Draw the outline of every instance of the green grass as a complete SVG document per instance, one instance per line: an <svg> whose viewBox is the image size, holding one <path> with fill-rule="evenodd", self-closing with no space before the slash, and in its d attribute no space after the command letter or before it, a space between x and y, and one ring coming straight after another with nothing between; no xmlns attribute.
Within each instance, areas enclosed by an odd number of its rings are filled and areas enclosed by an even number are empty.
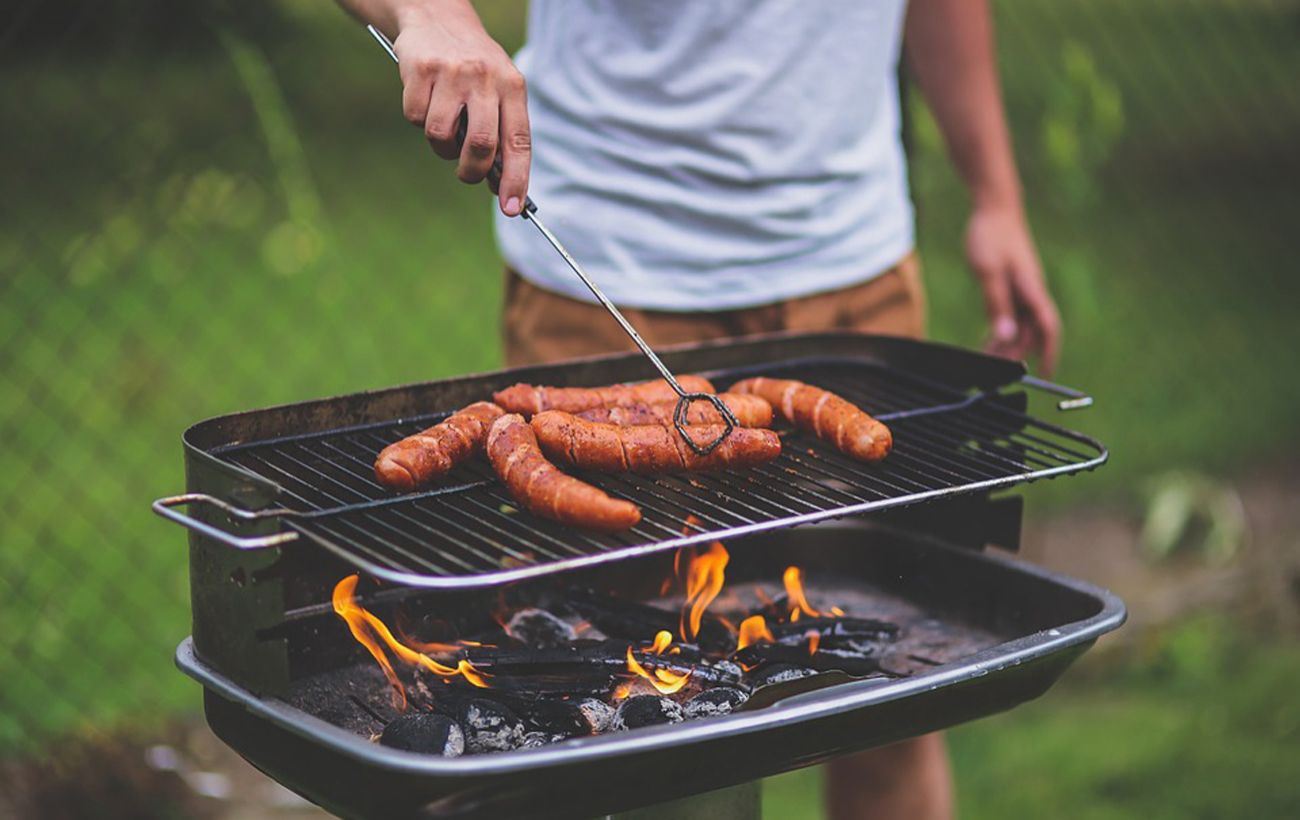
<svg viewBox="0 0 1300 820"><path fill-rule="evenodd" d="M1253 639L1229 621L1205 617L1162 636L1136 657L1088 662L1041 699L1016 710L961 727L949 733L961 818L1068 817L1089 820L1212 818L1288 818L1300 814L1300 780L1294 775L1300 755L1300 699L1295 698L1295 682L1300 674L1300 652L1293 643ZM765 783L765 816L776 818L822 817L819 770L803 770Z"/></svg>
<svg viewBox="0 0 1300 820"><path fill-rule="evenodd" d="M490 238L490 203L483 191L461 186L400 117L394 69L361 30L324 4L294 2L292 35L246 48L120 47L93 59L62 51L6 63L0 97L7 147L0 158L0 415L0 659L0 750L24 749L79 726L158 720L196 703L196 691L169 666L171 647L189 631L183 535L147 512L150 499L184 489L178 436L187 424L223 412L482 370L499 364L500 265ZM1300 381L1289 376L1297 337L1290 299L1297 250L1294 151L1300 114L1293 83L1300 61L1287 32L1294 14L1270 3L1179 7L1166 3L1000 1L1008 101L1039 239L1066 319L1067 344L1060 377L1097 395L1097 410L1067 419L1111 444L1116 458L1100 474L1031 491L1042 506L1085 497L1126 497L1137 478L1174 464L1225 472L1294 450ZM978 294L960 262L963 197L922 117L914 169L936 338L977 345L982 333ZM517 4L488 7L492 27L512 47L523 37Z"/></svg>

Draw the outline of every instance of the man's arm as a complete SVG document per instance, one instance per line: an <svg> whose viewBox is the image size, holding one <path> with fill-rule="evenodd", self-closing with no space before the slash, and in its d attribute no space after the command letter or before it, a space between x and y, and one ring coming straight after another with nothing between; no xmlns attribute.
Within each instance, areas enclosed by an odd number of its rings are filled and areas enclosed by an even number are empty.
<svg viewBox="0 0 1300 820"><path fill-rule="evenodd" d="M458 160L458 177L469 184L484 180L499 150L502 158L502 175L498 195L502 211L509 216L519 215L528 187L531 145L524 79L503 49L487 34L469 0L338 0L351 13L393 37L403 86L403 111L408 121L423 128L434 152L445 159ZM457 145L456 132L462 109L467 113L467 129L463 147Z"/></svg>
<svg viewBox="0 0 1300 820"><path fill-rule="evenodd" d="M965 238L967 259L981 283L992 328L990 351L1017 359L1037 351L1041 369L1049 374L1055 366L1061 332L1059 315L1047 289L1025 215L996 70L992 26L987 0L911 0L906 22L905 41L912 68L948 145L949 152L971 193L973 208Z"/></svg>

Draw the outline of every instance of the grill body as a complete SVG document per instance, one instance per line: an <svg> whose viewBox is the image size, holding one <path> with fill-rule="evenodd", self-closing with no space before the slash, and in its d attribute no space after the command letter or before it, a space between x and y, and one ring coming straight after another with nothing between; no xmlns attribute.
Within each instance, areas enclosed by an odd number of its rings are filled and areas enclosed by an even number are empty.
<svg viewBox="0 0 1300 820"><path fill-rule="evenodd" d="M187 488L245 510L289 510L269 516L226 515L213 506L192 509L189 537L193 634L177 651L178 666L204 685L205 712L214 731L259 768L315 802L348 817L593 816L737 784L1001 711L1042 693L1095 639L1124 621L1123 604L1101 589L979 551L984 545L1018 546L1020 501L989 494L1024 481L1090 469L1107 458L1100 443L1026 416L1023 392L1009 392L1025 374L1021 365L940 345L843 334L801 334L701 345L663 351L670 369L716 376L721 387L750 374L787 375L843 392L890 421L897 450L881 467L853 465L806 436L787 435L787 452L772 473L680 479L595 477L614 494L632 497L647 509L647 525L612 541L553 528L522 515L499 518L500 490L472 474L443 491L393 497L365 484L365 470L381 444L516 381L587 386L654 376L634 353L491 373L224 416L195 425L184 434ZM773 578L786 563L871 582L951 622L989 629L1000 642L910 677L886 682L814 678L820 690L780 689L767 707L704 721L568 741L539 749L446 760L386 749L288 705L297 682L358 661L358 648L330 611L330 591L339 578L361 569L386 583L376 598L424 602L444 613L483 613L503 588L512 595L539 584L582 582L630 594L662 575L675 547L725 537L733 558L727 572ZM702 525L681 534L687 513L700 514ZM261 537L275 546L247 548Z"/></svg>
<svg viewBox="0 0 1300 820"><path fill-rule="evenodd" d="M799 561L810 573L865 580L920 606L957 628L966 623L994 633L1000 642L961 659L900 680L843 682L806 692L794 686L786 696L763 708L697 722L572 740L539 749L454 759L433 758L384 748L297 710L280 698L257 695L197 656L189 640L178 651L178 666L203 684L206 717L217 735L268 774L326 808L346 817L592 817L728 786L822 762L834 756L903 739L1001 711L1040 695L1101 635L1123 623L1124 606L1106 591L1010 559L983 553L897 527L832 525L763 534L733 544L731 574L770 577L786 562ZM653 557L591 571L611 587L627 589L632 578L655 579L664 567ZM356 660L339 624L332 631Z"/></svg>

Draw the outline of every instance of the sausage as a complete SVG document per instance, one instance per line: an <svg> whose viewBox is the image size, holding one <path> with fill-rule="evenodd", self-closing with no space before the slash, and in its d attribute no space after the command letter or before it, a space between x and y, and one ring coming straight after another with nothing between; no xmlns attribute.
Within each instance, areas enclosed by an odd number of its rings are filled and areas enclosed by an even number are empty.
<svg viewBox="0 0 1300 820"><path fill-rule="evenodd" d="M677 401L671 401L596 408L575 414L585 420L624 426L655 424L673 424ZM742 427L771 427L773 415L772 406L759 396L730 393L723 393L718 396L732 412ZM689 408L686 421L687 425L724 424L721 413L709 402L701 400L692 403Z"/></svg>
<svg viewBox="0 0 1300 820"><path fill-rule="evenodd" d="M534 416L531 423L543 452L555 461L583 469L611 472L652 473L694 471L752 466L768 462L780 455L780 441L775 432L765 429L735 428L722 443L706 456L695 454L672 425L644 425L625 427L585 420L561 411L545 411ZM695 442L703 446L716 439L726 428L722 425L699 425L686 428Z"/></svg>
<svg viewBox="0 0 1300 820"><path fill-rule="evenodd" d="M382 485L406 492L433 479L442 477L477 452L481 452L490 424L503 414L503 409L490 402L475 402L435 425L384 448L377 457L374 467L375 476Z"/></svg>
<svg viewBox="0 0 1300 820"><path fill-rule="evenodd" d="M641 383L590 388L537 386L526 384L517 384L495 393L493 400L507 412L518 413L528 416L548 410L559 410L575 413L606 406L620 406L678 400L678 396L667 382L661 379ZM701 376L686 375L678 378L678 382L685 392L715 393L713 385Z"/></svg>
<svg viewBox="0 0 1300 820"><path fill-rule="evenodd" d="M519 414L508 414L500 417L492 424L487 436L486 452L497 474L505 484L511 495L523 508L536 515L578 527L607 531L623 530L636 525L641 519L640 509L629 501L612 498L601 490L564 473L546 459L529 424Z"/></svg>
<svg viewBox="0 0 1300 820"><path fill-rule="evenodd" d="M758 377L744 380L732 386L732 392L757 395L766 399L781 416L797 427L810 431L855 459L871 462L882 460L892 449L892 434L889 428L850 402L828 391L798 381Z"/></svg>

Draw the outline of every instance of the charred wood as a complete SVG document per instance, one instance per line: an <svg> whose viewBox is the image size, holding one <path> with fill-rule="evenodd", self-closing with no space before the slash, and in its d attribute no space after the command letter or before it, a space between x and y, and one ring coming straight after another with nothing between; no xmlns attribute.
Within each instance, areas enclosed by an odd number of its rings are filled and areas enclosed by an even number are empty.
<svg viewBox="0 0 1300 820"><path fill-rule="evenodd" d="M587 589L572 589L567 603L572 609L609 637L633 641L649 640L659 631L666 630L677 636L680 624L680 613L638 602L629 601ZM705 612L696 644L706 652L725 653L735 647L735 638L723 623L715 617Z"/></svg>

